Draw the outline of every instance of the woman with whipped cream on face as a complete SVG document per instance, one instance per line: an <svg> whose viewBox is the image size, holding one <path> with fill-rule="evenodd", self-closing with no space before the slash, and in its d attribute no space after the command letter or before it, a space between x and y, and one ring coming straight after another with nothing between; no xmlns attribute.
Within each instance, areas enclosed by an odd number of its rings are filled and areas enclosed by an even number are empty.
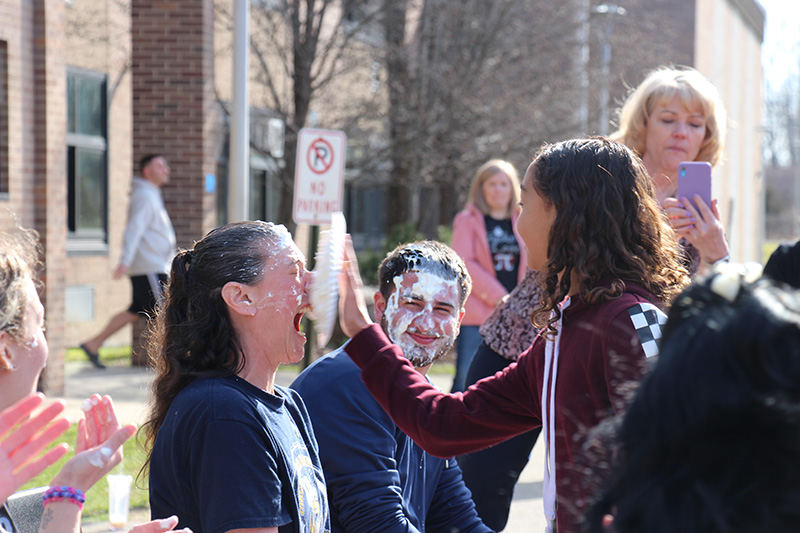
<svg viewBox="0 0 800 533"><path fill-rule="evenodd" d="M301 318L308 309L312 275L305 267L305 259L284 226L261 221L244 221L218 227L175 257L148 351L156 366L151 409L145 428L150 447L148 460L151 513L176 515L196 533L236 530L240 533L295 533L331 530L324 478L310 418L298 393L274 383L279 366L302 360L306 338L300 327Z"/></svg>
<svg viewBox="0 0 800 533"><path fill-rule="evenodd" d="M648 359L656 354L664 308L689 280L681 264L678 243L654 196L651 180L640 160L624 145L602 138L572 140L542 147L524 175L518 230L526 246L528 266L542 272L542 305L533 315L543 331L516 363L460 393L444 394L427 384L366 314L358 272L352 261L347 263L341 308L342 331L353 336L345 350L362 369L362 377L370 390L399 427L431 454L442 456L467 453L493 445L532 428L542 426L547 452L544 493L545 512L550 531L579 532L590 491L581 472L575 468L585 431L624 407L629 384L642 378Z"/></svg>

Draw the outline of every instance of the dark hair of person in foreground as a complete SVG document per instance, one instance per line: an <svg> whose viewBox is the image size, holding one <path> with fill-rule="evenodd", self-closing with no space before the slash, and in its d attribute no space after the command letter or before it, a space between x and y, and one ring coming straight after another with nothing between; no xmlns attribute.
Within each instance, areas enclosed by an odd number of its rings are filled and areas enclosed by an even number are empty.
<svg viewBox="0 0 800 533"><path fill-rule="evenodd" d="M676 299L669 313L659 361L637 392L618 428L610 477L587 514L586 531L628 533L690 532L717 533L797 531L800 526L800 294L766 280L751 282L742 265L726 265L710 277L691 286ZM614 517L608 526L608 514Z"/></svg>

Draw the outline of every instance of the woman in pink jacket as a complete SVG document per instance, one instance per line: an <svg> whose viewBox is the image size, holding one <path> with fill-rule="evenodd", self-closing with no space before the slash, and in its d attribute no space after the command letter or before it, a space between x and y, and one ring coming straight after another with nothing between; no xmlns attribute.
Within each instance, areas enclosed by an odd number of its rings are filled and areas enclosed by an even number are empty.
<svg viewBox="0 0 800 533"><path fill-rule="evenodd" d="M467 373L473 357L481 341L479 328L500 301L514 288L524 275L526 270L524 248L516 229L519 198L519 180L515 168L506 161L495 159L483 164L477 171L472 182L467 203L464 209L456 215L453 224L452 247L464 260L473 281L472 292L465 305L465 314L456 346L457 352L457 363L452 392L464 390Z"/></svg>

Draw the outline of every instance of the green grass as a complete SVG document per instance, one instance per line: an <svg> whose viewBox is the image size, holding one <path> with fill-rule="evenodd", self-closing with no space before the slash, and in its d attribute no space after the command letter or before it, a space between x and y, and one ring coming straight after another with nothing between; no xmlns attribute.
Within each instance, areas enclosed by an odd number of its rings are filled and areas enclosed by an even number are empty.
<svg viewBox="0 0 800 533"><path fill-rule="evenodd" d="M146 454L136 441L136 435L124 444L124 461L112 470L112 474L130 474L135 478L131 491L130 509L144 509L149 508L147 487L138 486L136 477L146 458ZM83 516L83 521L99 521L108 519L108 484L104 477L88 491ZM71 450L66 457L26 484L22 488L29 488L47 486L66 461L73 457L77 431L77 424L73 424L70 428L56 443L66 442L70 444Z"/></svg>
<svg viewBox="0 0 800 533"><path fill-rule="evenodd" d="M115 364L121 361L125 361L129 362L132 354L132 347L129 345L125 346L113 346L101 348L99 352L103 363L110 363ZM86 361L87 359L84 351L78 347L67 348L66 357L66 362Z"/></svg>

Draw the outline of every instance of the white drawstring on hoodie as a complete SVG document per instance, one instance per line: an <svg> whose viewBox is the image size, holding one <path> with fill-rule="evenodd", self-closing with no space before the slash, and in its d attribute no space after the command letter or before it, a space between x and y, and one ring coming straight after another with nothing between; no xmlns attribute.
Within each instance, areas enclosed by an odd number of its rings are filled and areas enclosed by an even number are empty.
<svg viewBox="0 0 800 533"><path fill-rule="evenodd" d="M558 364L562 329L563 311L571 304L568 296L560 305L561 314L555 325L556 329L555 339L547 338L545 348L545 364L541 402L543 436L546 448L545 464L543 486L544 486L543 497L544 510L547 523L545 533L553 533L556 519L556 470L555 447L555 398ZM549 393L548 397L548 380L550 380Z"/></svg>

